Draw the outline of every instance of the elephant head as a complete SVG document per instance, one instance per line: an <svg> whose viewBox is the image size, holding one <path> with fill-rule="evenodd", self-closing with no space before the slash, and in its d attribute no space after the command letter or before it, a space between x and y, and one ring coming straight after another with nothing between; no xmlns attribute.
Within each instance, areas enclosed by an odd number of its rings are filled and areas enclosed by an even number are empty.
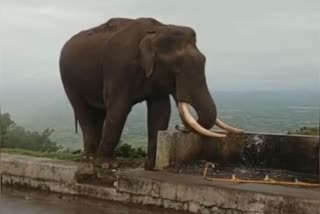
<svg viewBox="0 0 320 214"><path fill-rule="evenodd" d="M217 119L217 115L216 106L208 88L205 73L205 66L206 58L196 46L196 34L194 30L188 27L169 25L159 25L148 30L139 45L139 54L141 66L144 71L147 78L151 80L154 88L161 88L162 93L164 89L174 97L180 114L181 119L186 127L193 131L207 136L216 137L225 137L225 135L208 130L215 124L221 128L233 132L241 132L240 129L234 128ZM198 120L195 120L188 110L189 105L194 108L198 116Z"/></svg>

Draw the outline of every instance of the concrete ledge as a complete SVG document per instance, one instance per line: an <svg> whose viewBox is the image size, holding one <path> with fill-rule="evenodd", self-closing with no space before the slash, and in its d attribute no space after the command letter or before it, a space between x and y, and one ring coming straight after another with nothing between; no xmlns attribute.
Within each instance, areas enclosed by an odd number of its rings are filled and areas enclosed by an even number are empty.
<svg viewBox="0 0 320 214"><path fill-rule="evenodd" d="M107 187L103 186L78 183L75 175L82 174L78 163L69 162L65 166L61 161L13 155L2 155L0 162L1 166L6 165L6 170L2 170L2 183L8 185L29 187L42 190L109 200L157 206L196 213L220 213L224 214L233 213L256 213L275 214L279 213L284 214L288 213L293 214L320 214L320 188L307 189L307 188L290 187L267 185L242 184L204 181L200 176L181 175L163 172L153 172L141 170L128 170L123 172L119 172L117 181L113 187ZM65 167L73 170L73 177L67 172ZM50 177L44 172L52 168L56 169L50 171ZM89 167L84 169L87 174L89 168ZM15 166L9 170L8 166Z"/></svg>
<svg viewBox="0 0 320 214"><path fill-rule="evenodd" d="M179 210L189 211L195 213L266 213L275 214L280 213L303 214L320 213L320 188L316 189L308 189L278 186L246 184L241 184L218 182L211 182L203 180L200 176L181 175L161 172L150 172L140 170L121 173L119 181L118 191L147 199L147 203L159 205L165 207L170 207Z"/></svg>
<svg viewBox="0 0 320 214"><path fill-rule="evenodd" d="M66 194L70 194L75 195L73 194L78 194L78 191L74 189L74 184L68 183L64 183L47 180L39 178L35 179L36 178L32 178L17 176L5 174L2 174L1 178L2 184L12 186L21 187L32 188L37 190L53 192L61 193Z"/></svg>
<svg viewBox="0 0 320 214"><path fill-rule="evenodd" d="M70 162L68 161L56 160L45 158L36 158L27 156L19 155L14 155L2 153L1 158L0 173L5 175L9 175L26 178L57 182L68 183L73 183L77 181L78 177L87 175L88 174L93 174L93 166L89 164Z"/></svg>

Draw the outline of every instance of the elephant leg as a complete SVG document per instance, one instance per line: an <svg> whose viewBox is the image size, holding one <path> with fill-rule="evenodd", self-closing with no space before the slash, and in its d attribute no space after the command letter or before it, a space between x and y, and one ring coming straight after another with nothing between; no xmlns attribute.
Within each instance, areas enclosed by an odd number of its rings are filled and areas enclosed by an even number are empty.
<svg viewBox="0 0 320 214"><path fill-rule="evenodd" d="M157 144L157 134L159 130L164 130L168 129L169 122L170 120L171 110L170 99L169 95L164 95L166 96L151 99L147 100L148 114L148 149L147 156L148 154L147 160L145 164L145 169L150 170L154 168L156 158Z"/></svg>
<svg viewBox="0 0 320 214"><path fill-rule="evenodd" d="M101 138L101 133L103 124L105 117L105 110L96 109L89 106L78 94L66 87L65 89L68 98L73 108L75 114L79 122L82 132L83 136L84 150L84 155L88 157L92 157L96 156L97 149Z"/></svg>
<svg viewBox="0 0 320 214"><path fill-rule="evenodd" d="M97 152L102 133L102 129L105 117L105 111L100 110L98 109L94 109L90 107L84 107L83 105L82 109L78 108L77 118L78 118L80 126L82 130L84 144L85 156L90 157L95 157L97 154Z"/></svg>
<svg viewBox="0 0 320 214"><path fill-rule="evenodd" d="M107 110L108 112L105 119L102 132L102 137L99 146L97 154L97 161L98 163L102 162L106 162L110 161L114 159L114 151L119 142L127 117L131 110L131 106L128 101L128 99L123 96L118 96L118 99L109 99L113 101L107 105Z"/></svg>

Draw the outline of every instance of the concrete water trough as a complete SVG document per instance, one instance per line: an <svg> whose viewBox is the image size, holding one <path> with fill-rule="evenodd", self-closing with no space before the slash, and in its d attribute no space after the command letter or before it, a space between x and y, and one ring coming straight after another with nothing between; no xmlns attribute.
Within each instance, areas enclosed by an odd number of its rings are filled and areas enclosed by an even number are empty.
<svg viewBox="0 0 320 214"><path fill-rule="evenodd" d="M179 166L201 160L213 162L217 165L226 167L230 168L235 167L238 169L247 170L254 169L272 173L272 171L291 173L306 181L311 180L317 183L319 182L319 165L320 159L319 140L319 136L293 135L253 133L231 134L224 139L218 138L208 138L190 133L172 132L165 131L158 134L158 143L156 164L156 168L160 170ZM181 167L181 170L189 171Z"/></svg>
<svg viewBox="0 0 320 214"><path fill-rule="evenodd" d="M294 185L278 185L212 181L204 180L199 170L194 173L190 173L183 167L195 162L199 164L194 167L202 166L205 161L213 162L222 168L226 166L248 168L264 168L294 172L300 175L319 175L319 137L314 137L248 133L230 136L222 141L200 137L196 135L177 132L160 132L158 138L158 146L156 166L158 170L154 171L145 171L141 169L123 169L111 170L115 179L112 185L105 185L101 183L87 183L81 178L94 175L96 170L89 164L62 161L5 154L0 155L1 173L2 183L6 185L29 187L42 190L77 196L83 196L106 200L156 206L195 213L221 213L225 214L236 213L275 214L279 213L302 214L320 214L320 187L309 187Z"/></svg>

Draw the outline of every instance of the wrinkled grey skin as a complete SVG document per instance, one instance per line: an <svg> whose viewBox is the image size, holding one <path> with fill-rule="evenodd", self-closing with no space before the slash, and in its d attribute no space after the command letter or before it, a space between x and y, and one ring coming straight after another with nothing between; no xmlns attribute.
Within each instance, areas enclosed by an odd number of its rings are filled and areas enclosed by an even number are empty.
<svg viewBox="0 0 320 214"><path fill-rule="evenodd" d="M127 117L131 109L135 104L143 101L147 101L148 115L148 157L145 165L145 169L153 169L155 162L158 130L167 130L169 121L171 108L169 96L172 95L176 102L187 102L197 111L199 124L206 128L211 128L216 120L216 107L207 87L205 72L205 57L198 49L196 45L196 34L194 30L188 27L163 24L152 18L129 19L123 18L114 18L103 24L94 28L80 32L67 41L61 52L60 61L60 73L66 94L73 108L75 115L78 120L83 133L85 155L96 157L98 161L109 161L113 159L115 149L119 141Z"/></svg>

